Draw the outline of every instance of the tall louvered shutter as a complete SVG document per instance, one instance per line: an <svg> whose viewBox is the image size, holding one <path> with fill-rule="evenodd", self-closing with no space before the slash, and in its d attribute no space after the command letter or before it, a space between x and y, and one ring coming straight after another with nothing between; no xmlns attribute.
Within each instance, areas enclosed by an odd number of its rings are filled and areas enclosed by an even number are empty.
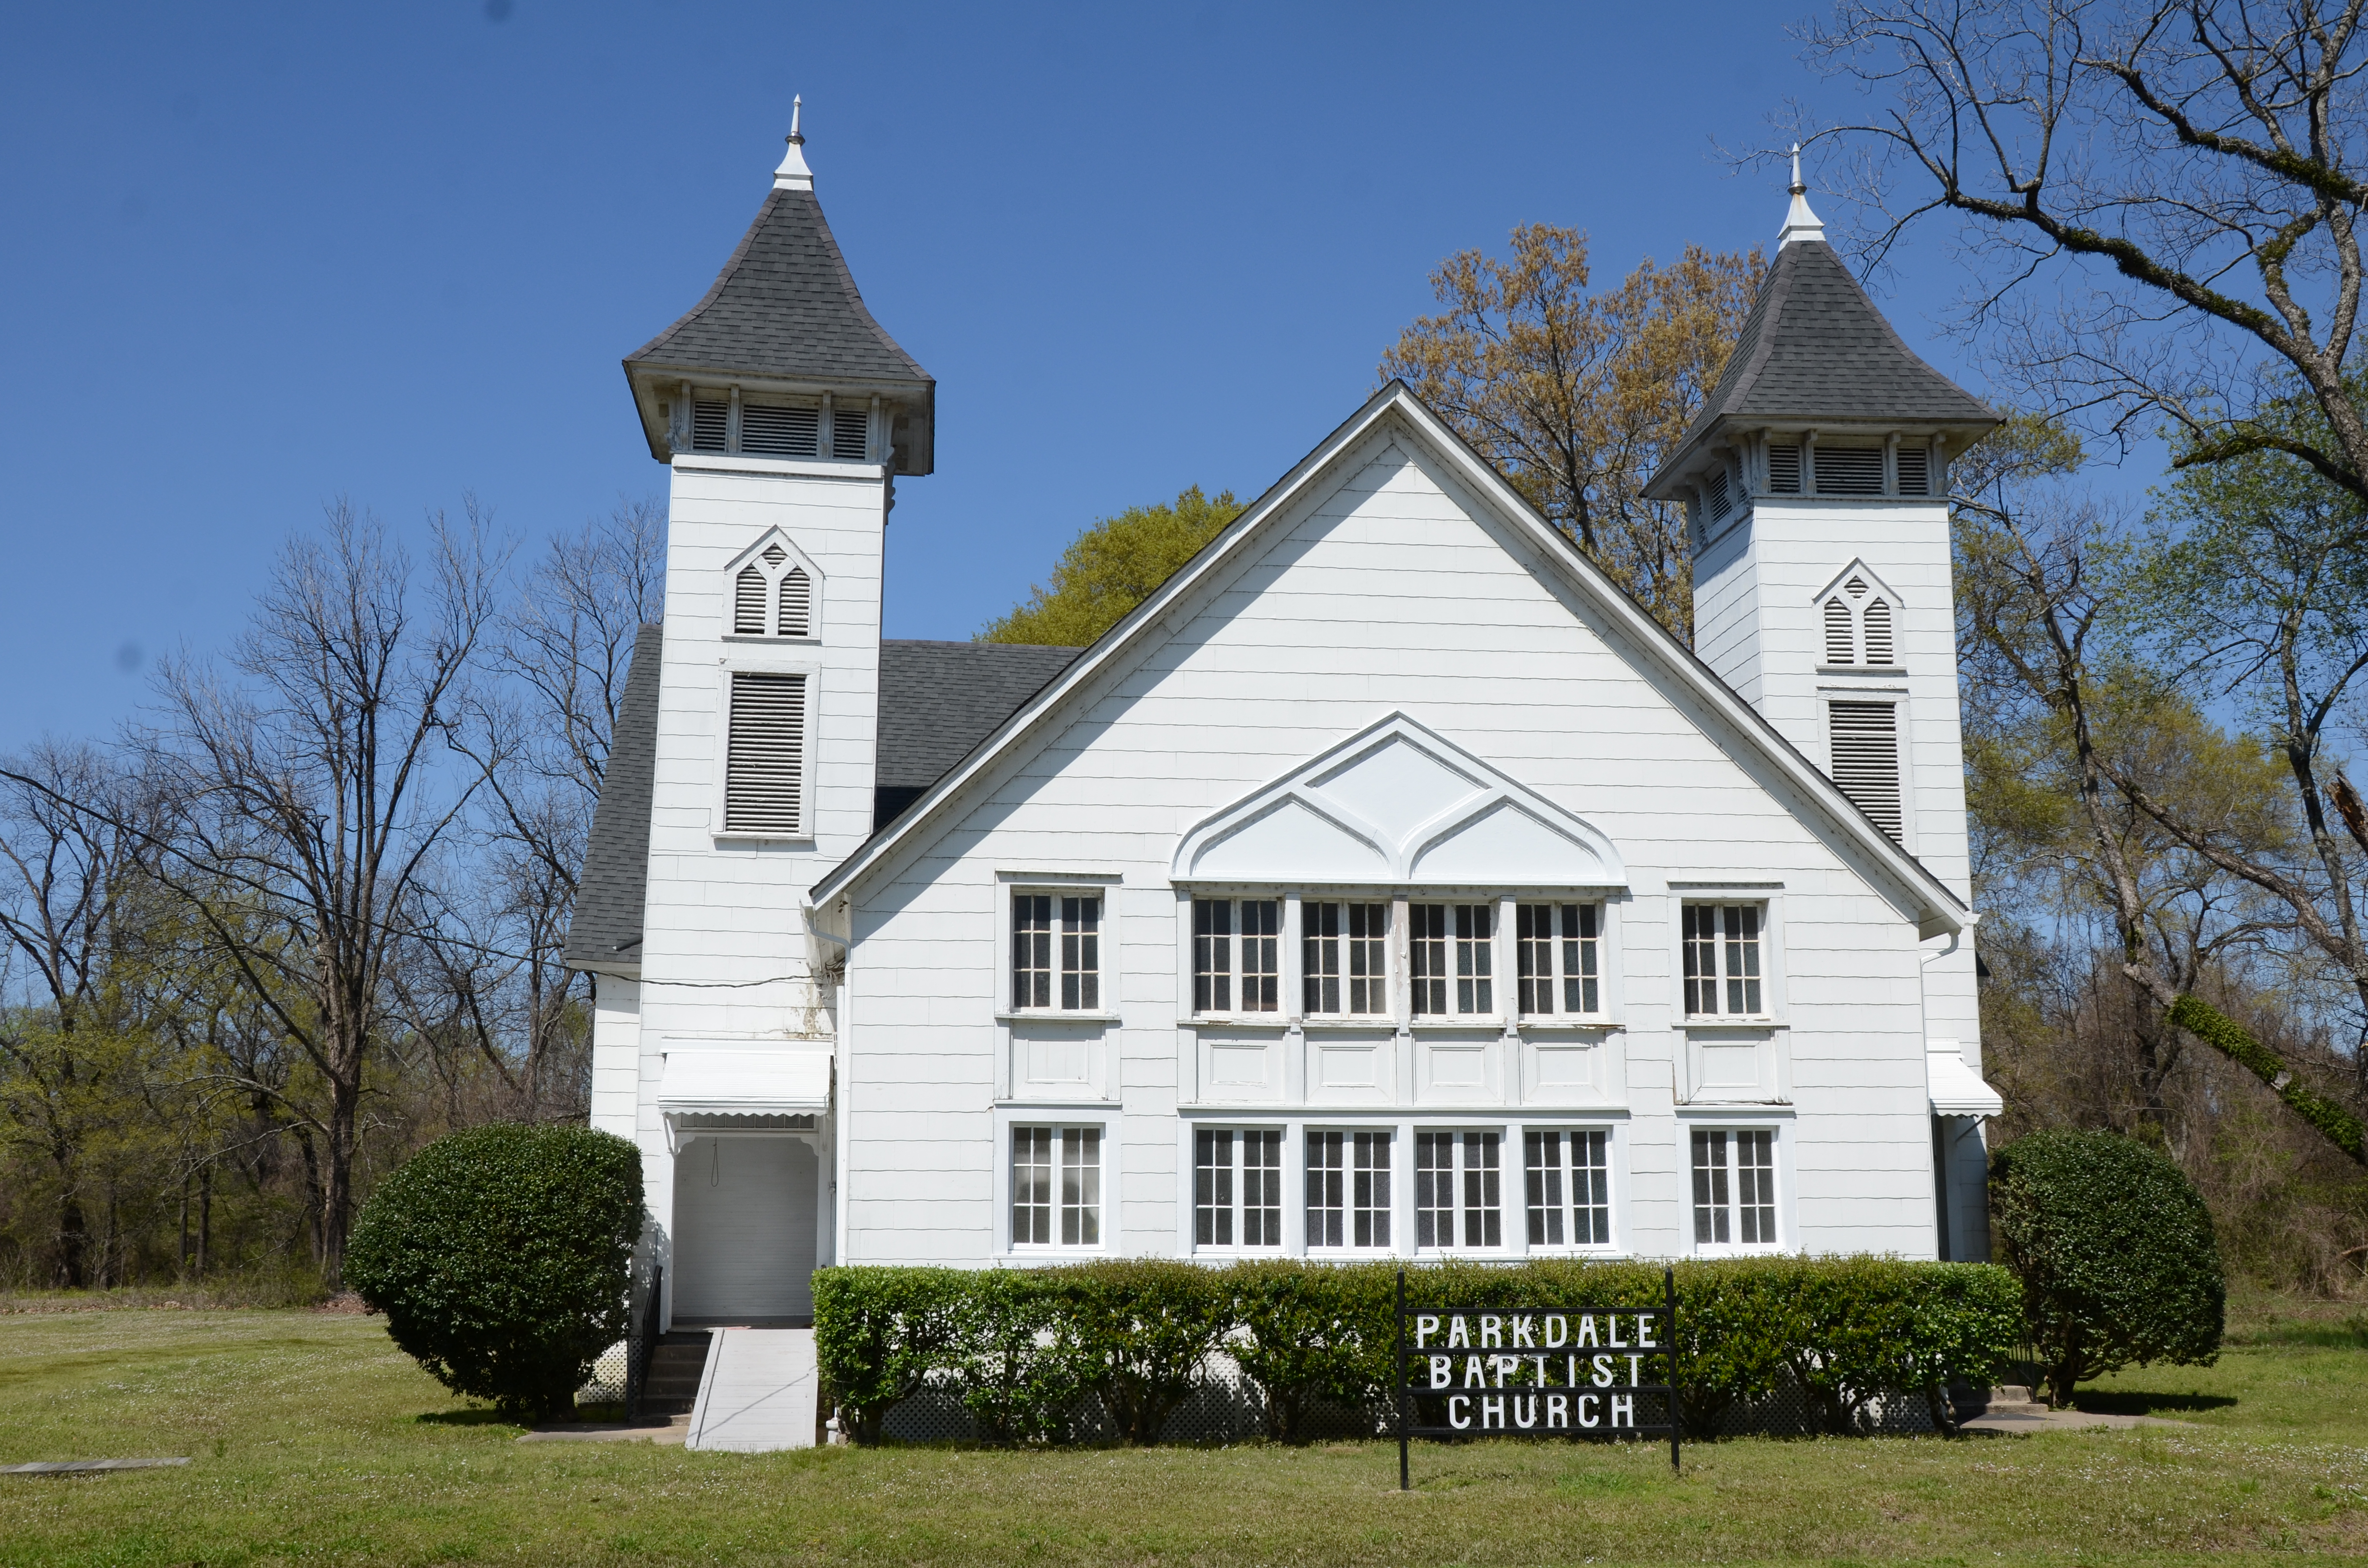
<svg viewBox="0 0 2368 1568"><path fill-rule="evenodd" d="M729 403L722 401L696 401L693 404L693 450L700 452L723 452L726 450L729 415Z"/></svg>
<svg viewBox="0 0 2368 1568"><path fill-rule="evenodd" d="M743 403L741 417L741 449L744 454L791 457L813 457L818 452L819 411L815 408Z"/></svg>
<svg viewBox="0 0 2368 1568"><path fill-rule="evenodd" d="M1835 701L1828 704L1833 779L1847 796L1896 841L1901 841L1903 829L1896 705L1888 702Z"/></svg>
<svg viewBox="0 0 2368 1568"><path fill-rule="evenodd" d="M1883 490L1883 452L1875 448L1819 447L1814 452L1817 492L1827 495L1881 494Z"/></svg>
<svg viewBox="0 0 2368 1568"><path fill-rule="evenodd" d="M734 632L745 635L763 635L766 630L765 621L767 584L763 574L753 564L743 569L735 578L734 596Z"/></svg>
<svg viewBox="0 0 2368 1568"><path fill-rule="evenodd" d="M1899 492L1903 495L1924 495L1929 494L1929 453L1924 448L1902 446L1896 455Z"/></svg>
<svg viewBox="0 0 2368 1568"><path fill-rule="evenodd" d="M1871 599L1863 611L1865 653L1866 662L1871 665L1888 665L1894 663L1893 642L1893 619L1891 607L1883 598Z"/></svg>
<svg viewBox="0 0 2368 1568"><path fill-rule="evenodd" d="M1767 448L1770 492L1782 494L1798 494L1801 490L1801 448L1796 444L1771 444Z"/></svg>
<svg viewBox="0 0 2368 1568"><path fill-rule="evenodd" d="M779 635L789 637L803 637L810 634L810 581L802 568L793 567L781 578L780 585Z"/></svg>
<svg viewBox="0 0 2368 1568"><path fill-rule="evenodd" d="M788 835L801 832L805 675L740 671L732 673L724 815L724 832Z"/></svg>
<svg viewBox="0 0 2368 1568"><path fill-rule="evenodd" d="M1850 665L1856 662L1851 612L1842 599L1836 597L1826 602L1825 610L1826 663L1830 665Z"/></svg>
<svg viewBox="0 0 2368 1568"><path fill-rule="evenodd" d="M870 422L869 408L835 406L833 412L833 455L837 460L860 461L867 460Z"/></svg>
<svg viewBox="0 0 2368 1568"><path fill-rule="evenodd" d="M1707 485L1708 512L1713 520L1725 518L1732 506L1728 476L1724 467L1712 470Z"/></svg>

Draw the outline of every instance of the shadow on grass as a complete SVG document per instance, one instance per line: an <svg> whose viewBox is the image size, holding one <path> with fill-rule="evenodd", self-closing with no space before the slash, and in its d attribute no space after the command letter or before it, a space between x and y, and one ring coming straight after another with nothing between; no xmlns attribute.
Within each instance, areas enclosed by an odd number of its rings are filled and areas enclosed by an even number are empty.
<svg viewBox="0 0 2368 1568"><path fill-rule="evenodd" d="M2085 1414L2143 1415L2171 1412L2198 1412L2232 1407L2239 1402L2232 1396L2195 1393L2175 1393L2124 1390L2106 1391L2084 1390L2075 1392L2074 1408Z"/></svg>
<svg viewBox="0 0 2368 1568"><path fill-rule="evenodd" d="M491 1409L473 1408L427 1413L415 1417L417 1424L447 1426L521 1426L518 1421Z"/></svg>

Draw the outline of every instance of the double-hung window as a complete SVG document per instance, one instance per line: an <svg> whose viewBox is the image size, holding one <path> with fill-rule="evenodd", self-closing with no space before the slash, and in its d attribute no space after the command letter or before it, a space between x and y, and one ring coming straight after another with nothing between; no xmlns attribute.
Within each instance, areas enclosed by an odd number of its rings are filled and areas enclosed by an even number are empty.
<svg viewBox="0 0 2368 1568"><path fill-rule="evenodd" d="M1282 1131L1279 1130L1201 1130L1194 1133L1194 1244L1204 1247L1278 1248L1282 1244Z"/></svg>
<svg viewBox="0 0 2368 1568"><path fill-rule="evenodd" d="M1192 904L1193 1007L1196 1014L1269 1013L1281 1010L1281 901L1275 899L1194 899Z"/></svg>
<svg viewBox="0 0 2368 1568"><path fill-rule="evenodd" d="M1014 893L1012 904L1013 1010L1099 1011L1101 1006L1099 984L1099 932L1102 902L1099 894Z"/></svg>
<svg viewBox="0 0 2368 1568"><path fill-rule="evenodd" d="M1410 903L1409 972L1413 1013L1418 1017L1484 1016L1495 1013L1494 903Z"/></svg>
<svg viewBox="0 0 2368 1568"><path fill-rule="evenodd" d="M1516 907L1516 940L1520 1012L1525 1017L1569 1016L1592 1017L1601 1012L1600 906L1591 903L1522 903Z"/></svg>
<svg viewBox="0 0 2368 1568"><path fill-rule="evenodd" d="M1387 953L1389 904L1379 903L1311 902L1302 903L1304 1012L1312 1017L1360 1017L1383 1014L1389 1010Z"/></svg>
<svg viewBox="0 0 2368 1568"><path fill-rule="evenodd" d="M1689 904L1683 906L1682 937L1685 1014L1692 1017L1756 1017L1764 1015L1761 932L1763 911L1759 904Z"/></svg>
<svg viewBox="0 0 2368 1568"><path fill-rule="evenodd" d="M1691 1133L1694 1241L1698 1246L1772 1246L1778 1244L1775 1185L1774 1132L1769 1130L1697 1131Z"/></svg>
<svg viewBox="0 0 2368 1568"><path fill-rule="evenodd" d="M1529 1131L1524 1135L1528 1244L1535 1247L1609 1245L1611 1240L1611 1211L1610 1134L1602 1130Z"/></svg>
<svg viewBox="0 0 2368 1568"><path fill-rule="evenodd" d="M1417 1247L1494 1248L1503 1244L1500 1159L1501 1132L1475 1131L1420 1131L1416 1134L1416 1218Z"/></svg>
<svg viewBox="0 0 2368 1568"><path fill-rule="evenodd" d="M1385 1131L1309 1131L1306 1135L1305 1186L1307 1246L1312 1250L1345 1248L1387 1248L1391 1244L1392 1183L1392 1133Z"/></svg>
<svg viewBox="0 0 2368 1568"><path fill-rule="evenodd" d="M1101 1129L1098 1127L1018 1126L1012 1129L1011 1199L1011 1240L1014 1247L1055 1246L1087 1247L1100 1245L1101 1172Z"/></svg>

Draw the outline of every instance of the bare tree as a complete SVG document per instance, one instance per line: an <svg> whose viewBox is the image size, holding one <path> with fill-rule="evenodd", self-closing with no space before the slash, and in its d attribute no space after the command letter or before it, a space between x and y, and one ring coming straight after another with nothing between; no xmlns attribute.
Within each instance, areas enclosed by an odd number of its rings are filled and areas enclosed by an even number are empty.
<svg viewBox="0 0 2368 1568"><path fill-rule="evenodd" d="M308 1159L318 1158L320 1262L329 1283L338 1281L351 1214L356 1143L385 1013L387 968L404 943L429 858L462 820L484 765L445 744L464 713L494 607L497 574L474 503L461 528L438 517L425 613L413 601L411 562L379 524L341 501L319 538L299 537L283 550L251 623L221 668L176 660L162 671L163 722L134 737L158 780L169 780L169 832L148 858L151 874L180 899L238 983L321 1079L321 1103L261 1081L245 1086L286 1108Z"/></svg>

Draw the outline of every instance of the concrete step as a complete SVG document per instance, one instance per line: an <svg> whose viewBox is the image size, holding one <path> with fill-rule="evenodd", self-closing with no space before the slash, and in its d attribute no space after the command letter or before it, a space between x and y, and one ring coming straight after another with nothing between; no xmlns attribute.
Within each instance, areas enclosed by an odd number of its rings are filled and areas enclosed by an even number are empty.
<svg viewBox="0 0 2368 1568"><path fill-rule="evenodd" d="M646 1415L687 1415L694 1407L713 1336L704 1330L669 1332L654 1346L643 1386L642 1411Z"/></svg>

